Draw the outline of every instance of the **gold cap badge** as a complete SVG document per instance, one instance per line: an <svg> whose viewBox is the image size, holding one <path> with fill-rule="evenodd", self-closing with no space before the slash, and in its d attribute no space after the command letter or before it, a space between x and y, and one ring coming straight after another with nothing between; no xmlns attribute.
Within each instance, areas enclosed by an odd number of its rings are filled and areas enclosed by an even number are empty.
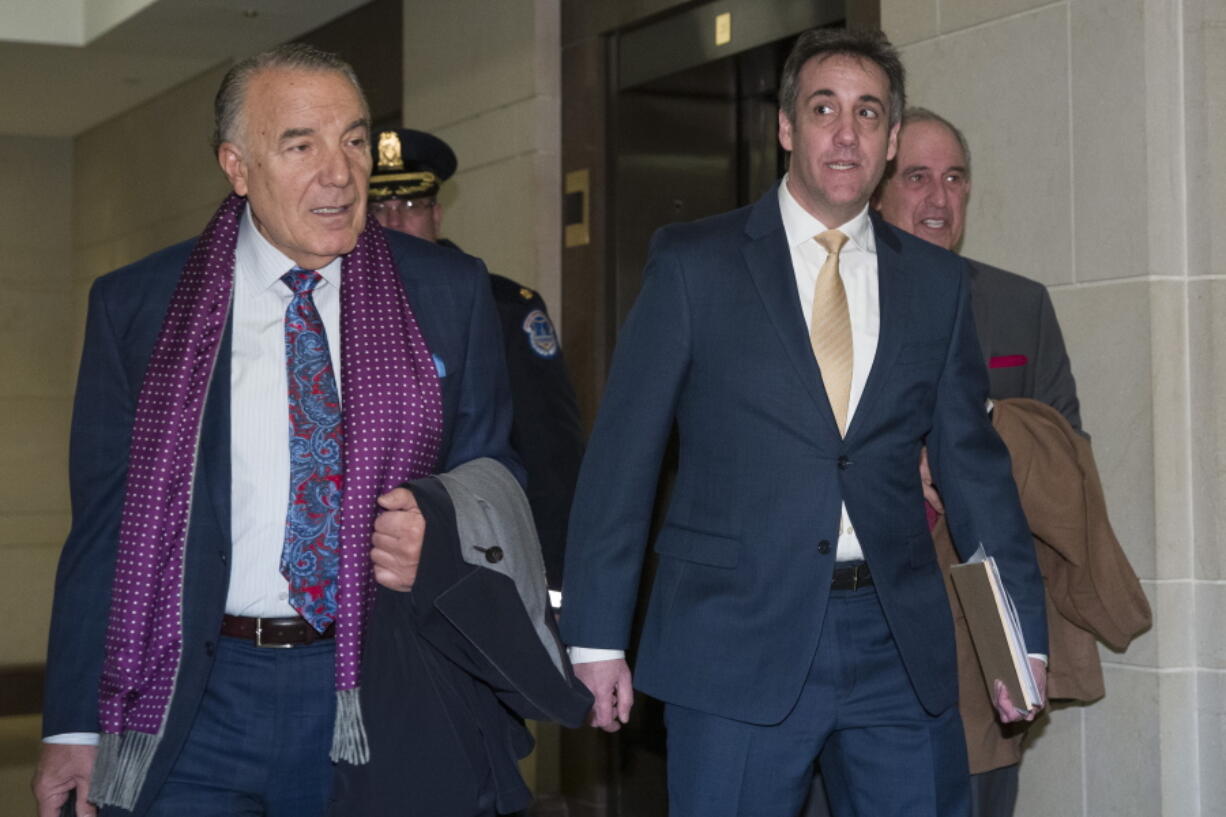
<svg viewBox="0 0 1226 817"><path fill-rule="evenodd" d="M378 169L382 171L403 170L404 164L400 139L398 134L394 131L384 131L379 134L378 149Z"/></svg>

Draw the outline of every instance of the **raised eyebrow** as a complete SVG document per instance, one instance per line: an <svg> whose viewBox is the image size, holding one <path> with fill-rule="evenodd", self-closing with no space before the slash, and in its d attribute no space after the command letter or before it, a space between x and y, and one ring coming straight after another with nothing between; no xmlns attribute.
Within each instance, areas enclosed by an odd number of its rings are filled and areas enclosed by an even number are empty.
<svg viewBox="0 0 1226 817"><path fill-rule="evenodd" d="M885 105L881 99L871 94L864 94L859 97L859 101L862 103L872 103L884 109Z"/></svg>
<svg viewBox="0 0 1226 817"><path fill-rule="evenodd" d="M901 175L905 176L920 172L926 172L930 170L929 166L923 165L913 165L905 167L901 172Z"/></svg>
<svg viewBox="0 0 1226 817"><path fill-rule="evenodd" d="M348 133L356 129L370 130L370 122L365 118L359 118L350 123L345 132Z"/></svg>
<svg viewBox="0 0 1226 817"><path fill-rule="evenodd" d="M957 173L966 176L967 174L967 169L963 166L955 166L948 168L945 172L946 174Z"/></svg>

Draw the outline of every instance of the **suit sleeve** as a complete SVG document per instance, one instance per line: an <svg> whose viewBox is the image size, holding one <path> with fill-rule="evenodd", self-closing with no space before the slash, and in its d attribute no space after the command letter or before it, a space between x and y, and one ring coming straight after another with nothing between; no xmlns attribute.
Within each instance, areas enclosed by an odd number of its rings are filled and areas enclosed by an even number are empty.
<svg viewBox="0 0 1226 817"><path fill-rule="evenodd" d="M97 690L104 654L104 643L115 563L131 432L135 406L106 303L104 281L97 282L91 290L84 344L71 425L69 472L73 523L58 563L46 668L43 735L98 731Z"/></svg>
<svg viewBox="0 0 1226 817"><path fill-rule="evenodd" d="M661 465L690 358L689 310L679 263L665 247L663 234L657 234L652 245L641 291L619 335L606 389L581 469L569 526L561 628L565 643L590 648L625 649L628 641Z"/></svg>
<svg viewBox="0 0 1226 817"><path fill-rule="evenodd" d="M954 544L964 560L982 543L987 554L996 558L1007 588L1017 607L1029 653L1048 653L1043 583L1029 530L1014 483L1008 451L992 427L984 407L989 385L970 311L969 280L964 273L959 284L958 305L945 366L938 384L933 427L928 439L928 451L935 479L940 487Z"/></svg>
<svg viewBox="0 0 1226 817"><path fill-rule="evenodd" d="M523 467L511 448L509 436L512 418L512 407L499 322L488 283L488 273L481 262L479 275L471 276L472 296L467 328L466 351L455 424L441 470L448 471L466 462L483 457L496 459L508 468L523 486L526 481Z"/></svg>
<svg viewBox="0 0 1226 817"><path fill-rule="evenodd" d="M1047 404L1061 412L1075 430L1083 434L1075 382L1059 324L1049 295L1044 287L1042 293L1038 323L1038 345L1035 378L1035 399Z"/></svg>

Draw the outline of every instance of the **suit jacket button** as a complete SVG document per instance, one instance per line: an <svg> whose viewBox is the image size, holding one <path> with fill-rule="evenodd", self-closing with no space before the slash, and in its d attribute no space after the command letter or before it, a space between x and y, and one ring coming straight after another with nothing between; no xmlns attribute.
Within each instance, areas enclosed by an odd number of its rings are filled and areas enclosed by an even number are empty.
<svg viewBox="0 0 1226 817"><path fill-rule="evenodd" d="M852 464L848 457L844 455L838 457L837 465L840 470L846 470Z"/></svg>
<svg viewBox="0 0 1226 817"><path fill-rule="evenodd" d="M213 656L215 651L215 642L211 641L206 641L204 645L205 651L208 656Z"/></svg>
<svg viewBox="0 0 1226 817"><path fill-rule="evenodd" d="M489 547L485 552L486 561L492 564L500 562L503 558L503 550L498 546Z"/></svg>
<svg viewBox="0 0 1226 817"><path fill-rule="evenodd" d="M817 546L818 552L824 555L830 552L831 546L829 540L821 540Z"/></svg>

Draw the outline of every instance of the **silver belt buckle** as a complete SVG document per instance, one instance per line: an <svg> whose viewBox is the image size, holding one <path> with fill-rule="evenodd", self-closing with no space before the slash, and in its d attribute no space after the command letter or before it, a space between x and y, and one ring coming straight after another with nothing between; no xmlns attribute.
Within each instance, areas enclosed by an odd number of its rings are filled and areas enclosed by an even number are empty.
<svg viewBox="0 0 1226 817"><path fill-rule="evenodd" d="M263 648L288 649L294 646L291 644L265 644L262 640L262 634L263 630L262 625L263 620L260 616L256 618L255 639L255 646Z"/></svg>

